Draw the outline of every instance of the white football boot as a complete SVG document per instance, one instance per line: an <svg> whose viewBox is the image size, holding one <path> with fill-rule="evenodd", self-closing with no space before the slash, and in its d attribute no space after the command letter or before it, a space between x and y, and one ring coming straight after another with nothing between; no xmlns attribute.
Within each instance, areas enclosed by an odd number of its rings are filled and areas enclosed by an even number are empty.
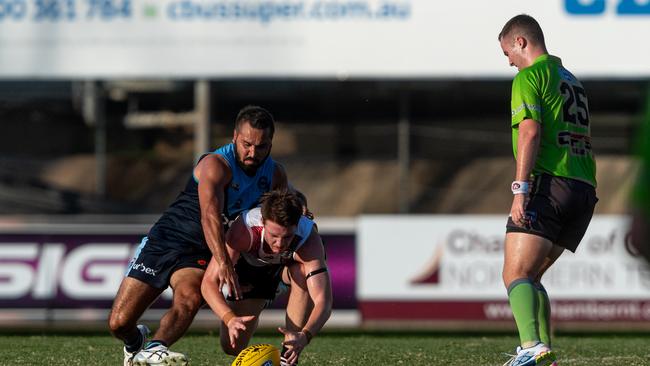
<svg viewBox="0 0 650 366"><path fill-rule="evenodd" d="M133 357L133 366L159 365L174 366L186 366L188 363L187 357L181 353L170 351L165 345L159 345L142 350Z"/></svg>
<svg viewBox="0 0 650 366"><path fill-rule="evenodd" d="M516 355L512 355L512 358L502 366L557 366L556 357L551 349L543 343L540 342L534 346L527 348L523 348L519 346L516 349Z"/></svg>
<svg viewBox="0 0 650 366"><path fill-rule="evenodd" d="M136 326L142 337L142 343L140 349L139 349L135 352L128 352L125 346L123 350L124 354L124 361L123 365L126 366L132 366L132 361L134 356L141 350L145 343L147 337L150 332L149 328L146 325L140 324Z"/></svg>

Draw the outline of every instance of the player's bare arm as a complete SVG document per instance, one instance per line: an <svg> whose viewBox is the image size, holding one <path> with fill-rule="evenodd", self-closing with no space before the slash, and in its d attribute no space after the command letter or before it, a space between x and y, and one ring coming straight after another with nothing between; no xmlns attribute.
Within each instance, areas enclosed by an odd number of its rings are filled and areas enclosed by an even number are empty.
<svg viewBox="0 0 650 366"><path fill-rule="evenodd" d="M221 289L215 285L220 271L220 267L224 265L223 262L217 260L213 257L210 262L203 278L201 287L202 293L206 301L213 311L219 318L223 319L226 314L233 311L226 301ZM233 263L237 261L242 251L246 250L250 242L250 235L246 229L240 216L233 223L230 229L226 235L226 248L229 259Z"/></svg>
<svg viewBox="0 0 650 366"><path fill-rule="evenodd" d="M285 336L285 340L283 343L289 350L287 357L289 364L296 362L300 353L307 345L313 336L319 332L331 315L332 305L332 291L330 278L325 260L325 251L320 237L314 227L310 236L302 247L296 253L296 261L303 266L303 270L306 276L306 284L309 295L314 305L308 320L303 328L301 332L295 332L282 328L279 329Z"/></svg>
<svg viewBox="0 0 650 366"><path fill-rule="evenodd" d="M237 339L246 329L246 323L252 320L254 316L248 316L238 317L228 304L222 292L218 286L215 286L220 272L220 267L226 264L222 262L218 261L213 257L208 266L201 285L201 291L204 298L213 311L224 323L228 329L229 336L231 347L235 348ZM232 225L226 236L226 247L229 259L232 263L236 263L239 257L241 251L247 250L250 240L250 236L240 216Z"/></svg>
<svg viewBox="0 0 650 366"><path fill-rule="evenodd" d="M254 316L237 317L226 301L222 293L214 284L218 275L220 264L213 258L212 258L204 276L201 287L202 295L215 314L221 319L228 329L228 334L231 347L235 349L237 340L246 329L246 323L252 320Z"/></svg>
<svg viewBox="0 0 650 366"><path fill-rule="evenodd" d="M329 318L332 307L332 293L330 277L327 271L327 265L325 261L325 251L320 236L314 226L307 242L296 252L296 258L299 263L302 262L305 274L307 275L306 281L309 294L314 304L314 308L303 330L307 330L313 335L319 332Z"/></svg>
<svg viewBox="0 0 650 366"><path fill-rule="evenodd" d="M201 160L195 169L194 173L198 180L199 203L201 212L201 222L206 242L216 260L224 265L218 267L217 275L214 279L218 289L226 285L238 299L241 293L233 264L226 251L223 220L222 215L225 200L224 193L227 185L233 177L229 166L221 157L215 154L210 154Z"/></svg>
<svg viewBox="0 0 650 366"><path fill-rule="evenodd" d="M541 125L536 121L532 119L526 119L519 123L519 131L517 143L517 156L515 181L528 181L536 160L540 142L541 132ZM520 226L524 226L526 218L525 214L526 194L515 194L513 200L510 214L514 223Z"/></svg>

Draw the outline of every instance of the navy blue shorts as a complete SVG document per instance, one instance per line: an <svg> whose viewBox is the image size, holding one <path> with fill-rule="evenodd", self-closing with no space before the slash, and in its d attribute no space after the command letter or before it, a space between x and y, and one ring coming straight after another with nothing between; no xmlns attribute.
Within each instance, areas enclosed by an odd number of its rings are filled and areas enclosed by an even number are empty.
<svg viewBox="0 0 650 366"><path fill-rule="evenodd" d="M592 218L597 199L594 187L584 182L568 178L551 176L546 173L536 177L533 183L526 209L526 215L529 223L523 227L516 225L509 217L506 227L506 232L523 232L543 237L555 244L574 252L582 239Z"/></svg>
<svg viewBox="0 0 650 366"><path fill-rule="evenodd" d="M212 256L211 252L207 249L202 249L189 244L181 248L177 243L173 245L147 237L144 237L142 241L129 265L127 269L126 275L144 282L155 288L164 289L169 286L171 276L176 271L183 268L197 268L205 270Z"/></svg>

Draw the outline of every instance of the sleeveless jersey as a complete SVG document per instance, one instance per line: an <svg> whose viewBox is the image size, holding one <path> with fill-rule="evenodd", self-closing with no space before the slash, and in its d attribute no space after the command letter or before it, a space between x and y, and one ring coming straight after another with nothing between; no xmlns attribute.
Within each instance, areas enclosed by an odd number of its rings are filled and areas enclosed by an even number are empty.
<svg viewBox="0 0 650 366"><path fill-rule="evenodd" d="M512 111L512 133L513 151L516 159L517 155L518 124L526 119L532 119L541 124L541 136L539 149L533 170L534 175L545 173L555 176L575 179L596 186L595 172L596 168L591 146L590 125L587 97L583 86L568 70L563 67L560 59L550 55L542 55L536 59L532 65L520 71L513 80L511 105Z"/></svg>
<svg viewBox="0 0 650 366"><path fill-rule="evenodd" d="M275 161L269 156L257 170L255 176L249 176L239 167L235 153L234 145L231 143L216 150L212 153L222 156L226 161L230 167L232 172L232 178L226 189L225 195L224 214L229 220L233 220L243 211L257 206L260 196L264 193L270 191L273 176L275 169Z"/></svg>
<svg viewBox="0 0 650 366"><path fill-rule="evenodd" d="M198 192L198 181L192 173L185 187L179 194L175 200L162 215L149 232L148 237L153 239L183 246L188 243L204 250L208 249L202 228ZM237 165L233 144L231 143L211 152L220 155L227 161L232 173L232 178L226 189L223 215L230 220L235 219L240 212L256 206L261 195L270 190L272 180L275 168L275 163L269 156L258 169L255 175L250 177Z"/></svg>
<svg viewBox="0 0 650 366"><path fill-rule="evenodd" d="M295 252L305 243L312 231L314 225L313 221L304 216L301 216L295 234L294 238L287 250L277 254L271 253L267 253L264 249L264 229L262 220L261 209L259 207L243 212L241 216L251 238L248 250L240 253L247 263L253 266L259 267L273 265L283 265L289 263L294 260Z"/></svg>

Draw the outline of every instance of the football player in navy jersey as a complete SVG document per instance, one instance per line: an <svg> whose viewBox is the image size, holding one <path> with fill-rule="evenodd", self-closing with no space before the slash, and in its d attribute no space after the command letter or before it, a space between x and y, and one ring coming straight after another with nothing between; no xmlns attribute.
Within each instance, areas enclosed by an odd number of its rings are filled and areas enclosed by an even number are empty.
<svg viewBox="0 0 650 366"><path fill-rule="evenodd" d="M234 219L243 211L257 206L260 196L271 189L287 189L287 178L283 167L270 157L274 127L274 118L266 109L256 106L247 106L240 111L235 122L233 142L201 157L184 189L151 229L138 248L117 293L109 318L109 327L112 334L124 342L124 365L170 364L175 365L187 365L187 357L182 353L170 351L169 347L185 333L202 303L201 282L208 263L213 259L220 264L217 273L211 278L216 288L228 288L233 299L242 296L238 280L231 260L225 248L225 234L228 221ZM144 342L150 330L144 325L138 325L137 321L148 307L170 285L173 291L172 307L162 316L159 327L150 341Z"/></svg>

